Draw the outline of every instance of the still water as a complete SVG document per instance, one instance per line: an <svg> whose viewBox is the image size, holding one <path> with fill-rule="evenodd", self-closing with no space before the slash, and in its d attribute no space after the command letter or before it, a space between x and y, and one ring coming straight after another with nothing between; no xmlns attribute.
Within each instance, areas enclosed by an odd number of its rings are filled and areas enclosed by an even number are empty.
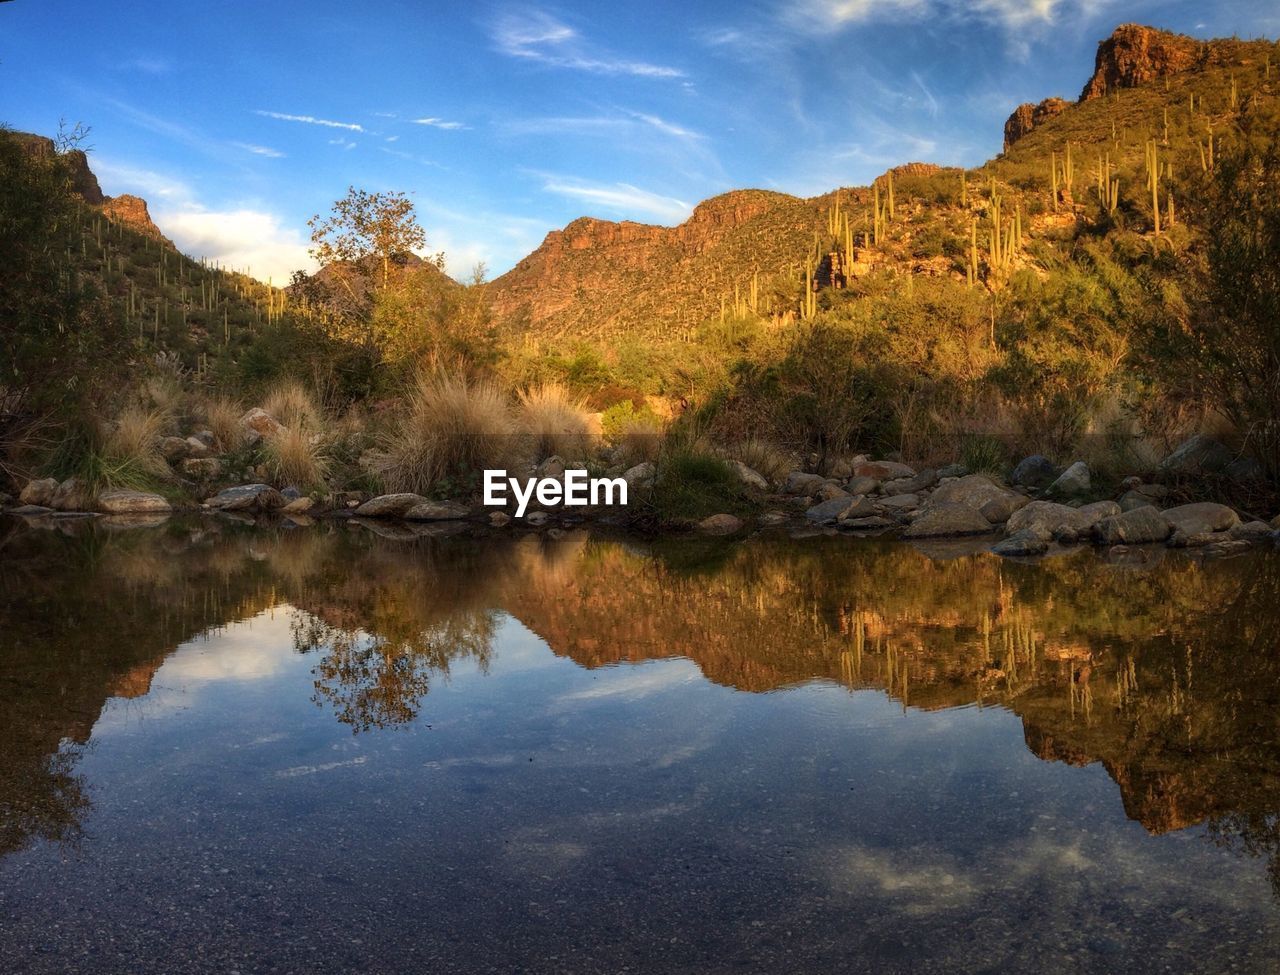
<svg viewBox="0 0 1280 975"><path fill-rule="evenodd" d="M84 523L47 530L0 522L0 972L1276 972L1280 961L1280 559L1266 552L1211 563L1161 549L1110 559L1085 550L1023 565L974 550L826 537L642 543L586 535L383 538L357 526L251 527L207 520L128 530Z"/></svg>

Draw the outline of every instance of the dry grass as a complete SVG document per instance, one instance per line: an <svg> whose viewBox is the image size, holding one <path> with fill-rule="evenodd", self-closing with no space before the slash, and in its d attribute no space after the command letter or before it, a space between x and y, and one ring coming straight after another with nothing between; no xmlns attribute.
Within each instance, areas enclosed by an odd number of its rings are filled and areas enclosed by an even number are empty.
<svg viewBox="0 0 1280 975"><path fill-rule="evenodd" d="M206 401L203 411L205 421L222 451L234 451L244 439L244 430L240 423L240 418L245 412L242 403L226 396L213 396Z"/></svg>
<svg viewBox="0 0 1280 975"><path fill-rule="evenodd" d="M785 480L789 472L795 469L798 465L796 457L767 441L757 438L750 438L722 451L725 458L736 460L759 473L771 484L778 484Z"/></svg>
<svg viewBox="0 0 1280 975"><path fill-rule="evenodd" d="M303 429L315 432L322 428L323 414L311 393L301 384L293 380L283 380L269 391L262 401L262 408L278 422L291 429Z"/></svg>
<svg viewBox="0 0 1280 975"><path fill-rule="evenodd" d="M583 402L574 398L562 385L551 383L521 391L519 395L519 428L531 439L535 463L557 454L567 460L581 460L590 453L599 433L597 425Z"/></svg>
<svg viewBox="0 0 1280 975"><path fill-rule="evenodd" d="M518 459L517 429L506 397L494 384L436 373L421 376L407 398L406 412L385 439L377 470L388 490L427 493L440 487L453 490L472 487L483 469L509 469Z"/></svg>
<svg viewBox="0 0 1280 975"><path fill-rule="evenodd" d="M171 422L171 416L165 411L132 405L125 408L113 423L108 424L103 432L100 454L95 460L86 479L96 488L137 487L170 476L170 470L159 449L159 442Z"/></svg>
<svg viewBox="0 0 1280 975"><path fill-rule="evenodd" d="M286 426L280 433L267 437L263 445L264 462L275 483L282 487L292 485L304 490L323 486L330 467L329 450L322 437L301 426Z"/></svg>
<svg viewBox="0 0 1280 975"><path fill-rule="evenodd" d="M141 390L143 400L169 419L182 413L187 401L187 396L182 384L180 377L171 372L164 371L151 374L143 380Z"/></svg>
<svg viewBox="0 0 1280 975"><path fill-rule="evenodd" d="M663 449L664 431L660 421L648 414L640 414L623 422L614 438L619 454L619 459L628 465L657 461Z"/></svg>

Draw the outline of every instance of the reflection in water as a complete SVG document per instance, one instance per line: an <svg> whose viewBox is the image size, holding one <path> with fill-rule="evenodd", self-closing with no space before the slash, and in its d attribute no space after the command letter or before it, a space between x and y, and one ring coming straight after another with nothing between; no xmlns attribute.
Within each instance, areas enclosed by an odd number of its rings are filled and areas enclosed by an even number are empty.
<svg viewBox="0 0 1280 975"><path fill-rule="evenodd" d="M394 543L342 525L288 531L205 522L117 534L86 526L68 535L8 527L0 545L0 856L38 839L70 842L89 805L74 765L107 699L147 695L152 676L178 645L273 607L288 608L296 650L311 659L315 702L359 733L430 720L428 694L462 660L488 669L503 613L516 618L558 654L586 668L672 657L689 658L712 683L759 693L817 680L882 691L906 708L930 711L969 705L1004 708L1021 718L1027 747L1041 759L1079 765L1100 762L1117 786L1126 813L1155 835L1204 822L1218 841L1270 861L1272 882L1280 894L1280 763L1276 715L1280 713L1280 656L1276 652L1280 559L1261 554L1212 564L1163 550L1151 566L1115 565L1087 551L1031 565L1005 562L985 554L935 561L903 544L761 537L741 544L667 543L654 548L574 534L563 537L443 538Z"/></svg>

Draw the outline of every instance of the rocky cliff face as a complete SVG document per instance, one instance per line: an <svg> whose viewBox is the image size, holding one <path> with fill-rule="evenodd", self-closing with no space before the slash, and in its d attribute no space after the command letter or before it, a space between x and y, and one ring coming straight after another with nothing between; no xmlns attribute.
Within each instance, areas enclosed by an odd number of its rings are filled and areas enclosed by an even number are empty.
<svg viewBox="0 0 1280 975"><path fill-rule="evenodd" d="M1043 100L1039 104L1025 103L1018 106L1005 123L1003 148L1006 152L1010 146L1029 133L1035 127L1056 116L1066 109L1069 103L1060 98L1053 97Z"/></svg>
<svg viewBox="0 0 1280 975"><path fill-rule="evenodd" d="M1135 87L1156 79L1214 65L1226 64L1238 58L1255 43L1231 39L1203 41L1187 36L1135 24L1120 25L1107 39L1099 43L1094 72L1082 91L1080 102L1098 98L1118 89Z"/></svg>
<svg viewBox="0 0 1280 975"><path fill-rule="evenodd" d="M136 196L125 194L115 197L104 197L102 203L103 213L109 218L154 239L161 241L173 248L173 243L165 237L150 216L146 201Z"/></svg>

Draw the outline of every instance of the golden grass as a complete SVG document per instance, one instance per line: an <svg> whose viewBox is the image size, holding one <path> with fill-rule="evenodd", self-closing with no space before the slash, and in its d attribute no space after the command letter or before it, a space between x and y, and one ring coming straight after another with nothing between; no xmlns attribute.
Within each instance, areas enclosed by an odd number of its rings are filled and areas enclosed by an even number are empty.
<svg viewBox="0 0 1280 975"><path fill-rule="evenodd" d="M205 421L222 451L233 451L243 442L244 430L239 421L245 410L241 403L229 397L219 395L210 398L205 402L203 412Z"/></svg>
<svg viewBox="0 0 1280 975"><path fill-rule="evenodd" d="M300 383L294 380L283 380L275 385L262 400L262 408L273 418L286 427L316 431L322 428L323 415L312 394Z"/></svg>
<svg viewBox="0 0 1280 975"><path fill-rule="evenodd" d="M264 462L274 482L281 487L292 485L304 490L323 486L330 467L329 451L321 436L301 426L286 426L279 433L266 437L263 446Z"/></svg>
<svg viewBox="0 0 1280 975"><path fill-rule="evenodd" d="M473 486L483 469L509 469L519 458L516 427L506 396L492 383L437 373L421 375L407 397L406 411L385 438L384 448L376 468L388 490L427 493L440 486L450 489Z"/></svg>
<svg viewBox="0 0 1280 975"><path fill-rule="evenodd" d="M659 419L648 414L639 414L624 421L614 437L620 460L630 466L644 462L656 462L662 453L664 444L664 431Z"/></svg>
<svg viewBox="0 0 1280 975"><path fill-rule="evenodd" d="M519 427L531 440L535 463L555 455L567 460L581 460L590 453L599 432L597 425L583 402L573 397L563 386L552 382L520 391L519 396Z"/></svg>
<svg viewBox="0 0 1280 975"><path fill-rule="evenodd" d="M726 458L736 460L759 473L769 482L775 485L781 483L798 465L796 456L762 439L752 437L721 452Z"/></svg>
<svg viewBox="0 0 1280 975"><path fill-rule="evenodd" d="M100 458L93 476L97 487L134 487L169 476L170 470L159 448L159 443L172 418L166 411L131 405L124 408L113 423L108 424L103 432Z"/></svg>

